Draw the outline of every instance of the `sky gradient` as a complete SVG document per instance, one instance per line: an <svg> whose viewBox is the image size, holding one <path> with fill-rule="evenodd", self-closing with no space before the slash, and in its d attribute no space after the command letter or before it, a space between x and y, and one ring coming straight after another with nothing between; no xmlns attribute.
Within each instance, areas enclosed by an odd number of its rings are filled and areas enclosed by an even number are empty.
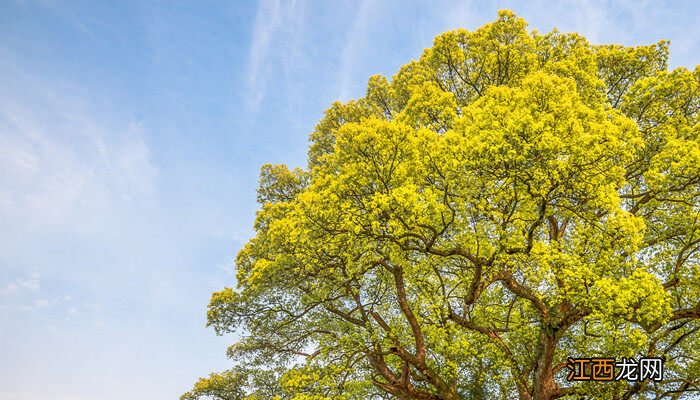
<svg viewBox="0 0 700 400"><path fill-rule="evenodd" d="M200 377L229 366L224 352L234 338L221 338L205 327L206 309L211 292L235 284L233 259L250 235L256 209L255 193L260 165L270 162L305 167L308 136L332 101L362 97L368 77L375 74L393 75L402 65L418 57L438 33L460 27L473 30L495 19L498 8L512 9L538 31L577 31L594 43L648 44L671 39L671 67L694 67L700 60L699 1L484 2L326 1L153 2L31 1L0 0L0 400L57 400L176 399Z"/></svg>

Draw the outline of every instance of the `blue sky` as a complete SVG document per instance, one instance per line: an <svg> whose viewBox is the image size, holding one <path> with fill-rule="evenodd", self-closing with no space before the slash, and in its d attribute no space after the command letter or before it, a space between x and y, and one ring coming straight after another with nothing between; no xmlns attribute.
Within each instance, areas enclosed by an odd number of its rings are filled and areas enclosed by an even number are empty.
<svg viewBox="0 0 700 400"><path fill-rule="evenodd" d="M318 1L210 2L76 2L0 0L0 398L10 400L176 399L199 377L228 366L224 351L234 338L220 338L205 327L205 309L212 291L234 284L234 255L252 233L258 172L264 162L305 166L308 135L331 102L363 96L366 80L374 74L392 75L403 64L420 55L438 33L459 27L474 29L494 19L499 8L513 9L539 31L577 31L596 43L646 44L671 39L671 66L696 66L700 52L699 3L694 1L494 2Z"/></svg>

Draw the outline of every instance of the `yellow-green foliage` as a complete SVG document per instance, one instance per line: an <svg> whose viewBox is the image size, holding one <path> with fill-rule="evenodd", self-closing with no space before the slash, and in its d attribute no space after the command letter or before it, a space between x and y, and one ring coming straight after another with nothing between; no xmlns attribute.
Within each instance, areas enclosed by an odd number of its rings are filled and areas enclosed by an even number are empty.
<svg viewBox="0 0 700 400"><path fill-rule="evenodd" d="M578 34L528 32L526 23L510 11L500 11L497 20L472 32L462 29L441 34L419 60L406 64L391 80L378 75L369 79L366 97L346 103L334 102L311 135L308 168L289 170L285 165L266 165L262 169L255 237L237 254L237 286L213 294L207 319L218 333L237 332L242 339L228 351L236 366L229 372L201 380L183 399L210 397L221 399L367 399L372 398L455 399L652 398L700 388L700 266L700 82L700 69L667 71L668 42L646 46L594 45ZM666 357L665 383L569 383L562 363L569 357Z"/></svg>

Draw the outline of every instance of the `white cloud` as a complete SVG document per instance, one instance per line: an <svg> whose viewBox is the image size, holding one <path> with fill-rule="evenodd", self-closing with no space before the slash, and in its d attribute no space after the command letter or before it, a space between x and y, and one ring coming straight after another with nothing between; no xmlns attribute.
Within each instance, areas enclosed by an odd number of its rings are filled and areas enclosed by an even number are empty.
<svg viewBox="0 0 700 400"><path fill-rule="evenodd" d="M113 110L98 108L92 105L95 101L82 87L48 80L27 74L9 62L0 63L0 218L4 225L0 238L0 261L9 257L27 236L33 237L54 233L91 233L114 224L126 210L137 204L148 202L153 193L157 170L151 163L145 128L136 122L115 120Z"/></svg>
<svg viewBox="0 0 700 400"><path fill-rule="evenodd" d="M33 312L45 318L40 309L46 309L52 305L56 305L69 314L75 316L80 314L78 308L70 305L72 299L71 295L56 296L52 294L50 290L43 288L40 280L41 274L34 270L19 276L16 276L9 282L0 287L0 295L7 296L4 300L6 303L5 310L13 309L22 312ZM0 323L0 330L2 327L2 323Z"/></svg>
<svg viewBox="0 0 700 400"><path fill-rule="evenodd" d="M249 60L248 80L248 84L253 87L258 86L262 67L268 54L271 42L273 36L281 26L282 20L281 1L277 0L271 1L263 1L259 2L257 15L252 37Z"/></svg>
<svg viewBox="0 0 700 400"><path fill-rule="evenodd" d="M471 31L478 29L479 26L483 25L483 19L490 20L495 19L497 14L495 8L491 11L491 15L486 15L482 12L479 12L478 5L473 1L460 1L462 2L450 3L446 10L441 11L442 21L444 24L444 30L451 30L459 28L465 28ZM430 38L431 43L433 38Z"/></svg>
<svg viewBox="0 0 700 400"><path fill-rule="evenodd" d="M44 299L39 299L34 301L34 305L37 307L44 308L49 306L50 305L49 301L48 301Z"/></svg>
<svg viewBox="0 0 700 400"><path fill-rule="evenodd" d="M17 283L21 287L29 290L35 292L39 291L41 287L39 280L35 278L30 278L32 279L18 279Z"/></svg>
<svg viewBox="0 0 700 400"><path fill-rule="evenodd" d="M31 271L30 273L15 278L7 279L12 281L6 283L0 287L0 295L9 295L25 292L35 293L33 294L39 293L41 289L40 274L36 271Z"/></svg>
<svg viewBox="0 0 700 400"><path fill-rule="evenodd" d="M340 91L339 98L344 101L349 99L351 95L351 87L356 80L354 72L354 67L357 62L357 60L369 37L367 33L368 24L372 16L372 6L375 2L363 0L358 9L351 28L348 32L345 46L342 51L339 71Z"/></svg>
<svg viewBox="0 0 700 400"><path fill-rule="evenodd" d="M0 294L3 295L17 293L18 289L17 285L13 283L9 283L4 286L4 287L0 289Z"/></svg>
<svg viewBox="0 0 700 400"><path fill-rule="evenodd" d="M298 36L300 27L303 23L303 2L295 0L286 2L279 0L259 1L256 18L251 40L247 76L247 84L250 91L248 105L254 111L266 95L267 82L272 71L270 60L275 56L281 56L280 61L283 67L288 68L296 53L296 46L288 46L290 42L286 40L288 36Z"/></svg>

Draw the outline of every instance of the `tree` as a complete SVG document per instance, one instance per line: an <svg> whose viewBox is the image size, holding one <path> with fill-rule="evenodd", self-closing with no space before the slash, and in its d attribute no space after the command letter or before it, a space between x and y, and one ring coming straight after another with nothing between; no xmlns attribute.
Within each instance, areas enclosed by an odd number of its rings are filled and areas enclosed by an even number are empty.
<svg viewBox="0 0 700 400"><path fill-rule="evenodd" d="M667 70L668 42L646 46L594 45L578 34L527 32L525 22L510 11L500 11L496 21L471 32L462 29L441 34L419 59L404 66L390 81L382 76L371 77L363 99L331 105L311 136L308 168L291 170L281 164L262 168L254 236L237 255L237 285L212 294L207 323L219 334L235 332L241 337L227 352L236 365L231 370L200 381L183 399L213 398L220 399L456 399L677 398L700 390L700 124L700 68ZM664 357L664 382L567 382L566 357Z"/></svg>

